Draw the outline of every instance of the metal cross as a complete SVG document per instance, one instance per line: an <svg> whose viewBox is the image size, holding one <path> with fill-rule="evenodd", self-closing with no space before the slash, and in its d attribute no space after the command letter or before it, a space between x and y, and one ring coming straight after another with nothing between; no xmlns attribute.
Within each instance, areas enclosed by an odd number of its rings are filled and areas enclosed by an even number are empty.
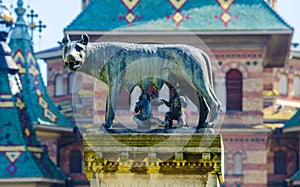
<svg viewBox="0 0 300 187"><path fill-rule="evenodd" d="M34 18L37 18L38 16L38 14L35 14L33 9L32 11L31 9L30 14L27 14L27 17L30 18L29 27L31 31L31 41L33 38L33 32L36 26L34 22Z"/></svg>
<svg viewBox="0 0 300 187"><path fill-rule="evenodd" d="M38 27L38 30L40 34L42 31L42 29L46 28L46 25L41 23L43 22L40 20L39 19L38 25L35 26Z"/></svg>
<svg viewBox="0 0 300 187"><path fill-rule="evenodd" d="M34 18L37 18L38 16L38 14L36 14L35 15L34 10L31 10L29 14L27 14L27 17L30 18L29 27L31 31L31 40L33 40L33 36L35 28L38 28L38 30L41 34L42 30L42 29L46 28L46 25L43 25L41 19L36 26L36 23L35 25Z"/></svg>

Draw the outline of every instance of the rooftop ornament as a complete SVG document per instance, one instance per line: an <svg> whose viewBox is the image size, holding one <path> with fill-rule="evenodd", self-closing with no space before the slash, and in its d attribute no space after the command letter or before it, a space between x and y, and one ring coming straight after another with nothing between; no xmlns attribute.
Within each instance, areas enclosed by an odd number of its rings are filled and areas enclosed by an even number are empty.
<svg viewBox="0 0 300 187"><path fill-rule="evenodd" d="M30 14L27 14L27 17L30 18L29 27L31 31L31 40L33 40L33 37L34 31L37 27L39 33L43 32L42 31L42 29L46 28L46 24L45 26L40 19L38 22L38 24L37 24L33 21L35 20L33 19L38 17L38 14L35 14L33 9L32 11L31 9Z"/></svg>
<svg viewBox="0 0 300 187"><path fill-rule="evenodd" d="M0 0L0 41L6 41L7 36L11 29L13 24L13 17L10 11L4 5L2 1L3 0Z"/></svg>

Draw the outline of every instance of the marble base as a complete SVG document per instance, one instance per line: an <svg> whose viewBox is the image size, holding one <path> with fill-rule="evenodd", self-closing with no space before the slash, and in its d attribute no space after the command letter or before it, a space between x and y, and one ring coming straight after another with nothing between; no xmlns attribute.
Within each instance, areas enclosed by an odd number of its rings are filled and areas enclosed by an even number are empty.
<svg viewBox="0 0 300 187"><path fill-rule="evenodd" d="M223 146L221 135L217 134L208 134L198 133L188 130L182 130L180 131L156 132L130 133L114 131L107 132L101 131L83 134L83 139L85 163L85 172L93 187L108 187L112 186L119 187L166 187L190 187L195 186L212 187L219 186L224 179L222 170Z"/></svg>
<svg viewBox="0 0 300 187"><path fill-rule="evenodd" d="M217 176L212 174L206 175L174 175L152 174L106 174L100 173L92 177L91 184L92 187L108 187L112 186L117 187L220 187L219 182Z"/></svg>

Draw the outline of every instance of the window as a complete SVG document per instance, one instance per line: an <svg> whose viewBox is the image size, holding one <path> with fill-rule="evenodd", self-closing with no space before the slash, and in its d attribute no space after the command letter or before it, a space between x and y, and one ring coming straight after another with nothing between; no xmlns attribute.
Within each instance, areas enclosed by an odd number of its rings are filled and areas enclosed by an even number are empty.
<svg viewBox="0 0 300 187"><path fill-rule="evenodd" d="M227 110L237 110L241 111L242 109L242 94L243 78L241 73L237 70L230 70L226 75L226 102Z"/></svg>
<svg viewBox="0 0 300 187"><path fill-rule="evenodd" d="M62 75L57 75L55 78L55 82L54 87L55 85L54 93L55 91L55 96L59 96L63 95L63 79Z"/></svg>
<svg viewBox="0 0 300 187"><path fill-rule="evenodd" d="M226 154L224 154L224 174L227 175L228 173L228 168L227 163L228 165L228 159Z"/></svg>
<svg viewBox="0 0 300 187"><path fill-rule="evenodd" d="M285 95L288 93L288 80L286 75L285 74L281 74L280 77L279 83L280 85L279 84L280 91L279 89L280 94Z"/></svg>
<svg viewBox="0 0 300 187"><path fill-rule="evenodd" d="M276 153L275 151L274 158L274 174L286 174L286 153L282 151L277 151Z"/></svg>
<svg viewBox="0 0 300 187"><path fill-rule="evenodd" d="M68 79L68 94L76 93L76 92L73 86L75 76L75 72L74 74L73 72L69 74Z"/></svg>
<svg viewBox="0 0 300 187"><path fill-rule="evenodd" d="M69 163L69 167L70 173L81 173L82 171L82 156L80 151L76 150L72 150L70 154Z"/></svg>
<svg viewBox="0 0 300 187"><path fill-rule="evenodd" d="M242 175L243 173L243 161L242 154L240 153L235 153L233 157L233 174L236 175Z"/></svg>
<svg viewBox="0 0 300 187"><path fill-rule="evenodd" d="M300 96L300 85L299 76L295 76L297 77L294 77L293 84L294 92L294 96Z"/></svg>

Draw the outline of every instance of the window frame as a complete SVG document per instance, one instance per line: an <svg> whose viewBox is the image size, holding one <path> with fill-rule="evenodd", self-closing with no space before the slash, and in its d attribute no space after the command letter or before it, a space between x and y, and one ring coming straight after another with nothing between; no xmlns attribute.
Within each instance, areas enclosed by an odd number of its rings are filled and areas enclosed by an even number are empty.
<svg viewBox="0 0 300 187"><path fill-rule="evenodd" d="M74 149L76 150L72 150L69 155L69 173L71 174L75 174L82 173L82 155L81 151ZM78 155L73 155L76 154ZM74 159L75 156L75 161ZM76 165L77 164L79 165ZM76 166L78 167L75 167Z"/></svg>
<svg viewBox="0 0 300 187"><path fill-rule="evenodd" d="M242 111L243 109L243 76L241 72L237 69L230 69L226 74L226 80L225 84L226 88L226 111Z"/></svg>
<svg viewBox="0 0 300 187"><path fill-rule="evenodd" d="M59 97L64 95L63 82L63 76L61 74L57 74L54 79L54 95L55 97ZM58 87L59 85L61 89L61 93L60 94L56 93L58 92ZM61 84L59 83L58 82L58 78L61 78Z"/></svg>

